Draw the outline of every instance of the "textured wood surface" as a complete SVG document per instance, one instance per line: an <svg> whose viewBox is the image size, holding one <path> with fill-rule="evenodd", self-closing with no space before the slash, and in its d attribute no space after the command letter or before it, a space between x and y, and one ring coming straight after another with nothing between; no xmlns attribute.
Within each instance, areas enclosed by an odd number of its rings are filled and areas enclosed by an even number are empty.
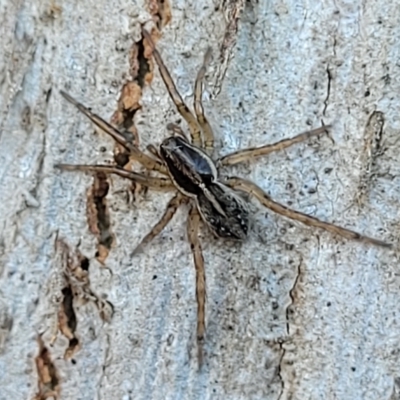
<svg viewBox="0 0 400 400"><path fill-rule="evenodd" d="M126 100L139 100L142 108L135 113L134 121L143 150L148 143L159 144L167 133L166 124L180 121L156 69L150 83L129 86L137 66L144 65L133 44L141 41L140 24L151 21L158 2L94 1L0 2L0 281L0 399L28 399L57 395L63 399L398 399L400 395L400 370L398 228L400 203L399 120L400 71L399 66L400 8L393 2L249 1L241 15L235 49L218 96L211 98L221 64L220 52L230 3L175 1L159 13L162 27L158 47L185 100L191 104L194 79L207 46L212 46L214 57L207 74L206 112L216 131L220 155L239 148L275 142L326 122L333 124L331 136L303 143L287 150L222 173L226 176L233 173L256 181L271 197L300 211L394 243L392 250L368 246L305 227L257 208L254 235L241 245L216 240L204 229L201 234L207 273L207 331L204 368L197 372L195 340L196 313L194 268L185 234L187 210L184 206L164 231L140 254L131 257L133 249L159 217L172 194L152 192L132 194L130 182L114 177L106 182L98 182L95 191L91 175L55 171L54 163L102 163L113 160L114 143L60 96L59 90L64 89L109 121L115 114L123 86L132 90ZM103 225L96 223L100 206Z"/></svg>

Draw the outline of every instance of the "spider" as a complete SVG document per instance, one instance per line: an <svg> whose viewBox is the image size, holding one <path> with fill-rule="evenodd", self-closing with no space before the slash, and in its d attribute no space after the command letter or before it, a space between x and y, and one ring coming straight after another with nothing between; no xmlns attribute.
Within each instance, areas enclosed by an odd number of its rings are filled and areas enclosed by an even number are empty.
<svg viewBox="0 0 400 400"><path fill-rule="evenodd" d="M142 28L143 36L151 50L169 94L178 111L187 122L190 132L190 140L177 125L170 124L169 128L173 134L162 141L158 149L152 145L147 146L150 154L146 154L128 140L120 131L92 112L65 92L61 91L62 96L74 105L96 125L112 137L129 152L132 159L140 163L145 169L157 173L151 176L127 170L117 166L105 165L81 165L59 164L55 167L65 170L75 170L115 174L141 184L146 187L161 190L172 190L176 193L169 202L161 218L139 244L134 253L157 236L170 221L181 204L188 204L187 236L192 254L196 272L197 323L197 336L198 362L200 367L203 359L203 348L206 329L205 318L205 303L206 295L204 261L198 234L200 222L204 223L216 237L244 241L248 235L250 223L250 214L248 204L242 194L255 198L264 206L279 214L312 227L316 227L347 238L385 247L392 247L388 243L362 235L354 231L322 221L309 215L293 210L273 200L258 186L252 182L239 177L231 177L224 180L218 176L219 168L234 165L293 145L326 132L329 126L324 126L272 144L239 150L213 161L212 156L214 148L214 133L204 113L202 102L203 82L206 68L211 56L210 48L206 52L204 60L195 80L194 95L194 115L182 99L149 33Z"/></svg>

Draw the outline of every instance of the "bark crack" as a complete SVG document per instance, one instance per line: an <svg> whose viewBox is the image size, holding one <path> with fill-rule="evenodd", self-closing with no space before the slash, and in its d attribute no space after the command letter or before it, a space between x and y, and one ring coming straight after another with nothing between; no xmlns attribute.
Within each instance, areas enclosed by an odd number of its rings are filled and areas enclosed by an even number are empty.
<svg viewBox="0 0 400 400"><path fill-rule="evenodd" d="M288 338L290 334L290 327L291 309L294 305L296 301L296 293L297 287L302 275L302 270L301 268L303 260L300 257L300 261L297 267L297 273L294 280L293 284L290 290L289 289L289 294L291 301L288 305L286 309L286 331ZM279 340L279 344L281 352L281 356L279 362L277 374L280 379L281 383L281 391L277 399L280 400L284 394L286 386L285 380L282 373L284 369L284 361L286 353L285 340Z"/></svg>
<svg viewBox="0 0 400 400"><path fill-rule="evenodd" d="M63 336L67 338L69 342L68 347L64 353L64 359L71 359L80 348L80 342L77 335L78 322L77 313L80 305L86 304L88 302L93 302L99 310L99 314L102 320L108 322L110 321L113 313L113 307L111 303L103 299L92 291L89 278L89 260L78 251L70 248L66 243L59 239L56 239L56 262L57 275L52 283L50 290L53 301L58 307L57 316L57 326L52 338L50 344L54 343L57 338L57 331L59 330Z"/></svg>
<svg viewBox="0 0 400 400"><path fill-rule="evenodd" d="M364 140L363 157L364 159L359 183L358 187L356 200L359 206L363 206L371 186L372 186L375 179L378 174L377 159L385 153L386 149L383 145L385 116L381 111L375 111L371 114L364 131Z"/></svg>
<svg viewBox="0 0 400 400"><path fill-rule="evenodd" d="M223 41L220 50L219 65L213 93L213 98L217 97L221 90L223 81L227 71L230 62L234 55L234 50L237 40L237 36L240 18L245 6L245 0L223 0L221 7L226 19L226 26ZM215 11L219 10L218 6Z"/></svg>
<svg viewBox="0 0 400 400"><path fill-rule="evenodd" d="M106 369L110 366L111 362L111 355L110 351L111 345L110 335L106 333L106 344L104 360L102 367L101 376L100 374L99 382L97 386L97 398L100 399L102 398L101 394L102 392L102 383L104 378L106 374Z"/></svg>
<svg viewBox="0 0 400 400"><path fill-rule="evenodd" d="M328 79L327 86L327 90L326 97L324 101L324 106L323 115L326 116L326 112L330 95L331 87L331 83L332 77L331 72L328 65L326 69L326 71Z"/></svg>

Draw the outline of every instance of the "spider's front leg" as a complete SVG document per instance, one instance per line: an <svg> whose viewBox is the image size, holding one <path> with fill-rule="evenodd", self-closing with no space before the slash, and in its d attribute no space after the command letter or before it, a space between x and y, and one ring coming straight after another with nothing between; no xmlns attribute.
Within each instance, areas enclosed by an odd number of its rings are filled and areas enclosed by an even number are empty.
<svg viewBox="0 0 400 400"><path fill-rule="evenodd" d="M193 205L189 212L188 220L187 233L190 246L194 261L196 272L196 287L197 311L197 332L198 360L199 368L201 367L203 360L203 350L205 330L205 304L206 296L205 277L204 260L201 246L198 235L199 231L200 217L199 213L196 207Z"/></svg>
<svg viewBox="0 0 400 400"><path fill-rule="evenodd" d="M143 28L142 33L147 42L151 49L155 60L157 64L162 78L165 84L170 96L174 103L178 111L187 122L189 126L193 144L198 147L202 147L201 130L197 121L179 93L172 78L161 57L149 33Z"/></svg>
<svg viewBox="0 0 400 400"><path fill-rule="evenodd" d="M140 163L146 168L150 170L154 170L166 175L167 172L163 163L150 157L141 151L137 147L127 140L123 134L117 129L97 115L91 112L91 110L80 103L64 91L60 91L61 95L68 101L75 106L97 126L114 139L118 143L128 150L133 159L134 159Z"/></svg>
<svg viewBox="0 0 400 400"><path fill-rule="evenodd" d="M236 177L228 178L226 183L233 188L247 193L256 198L261 204L275 212L291 219L299 221L309 226L323 229L334 234L336 234L346 238L384 247L391 247L393 245L380 240L368 237L354 231L329 223L320 220L311 216L291 209L273 200L258 186L254 183L244 179Z"/></svg>
<svg viewBox="0 0 400 400"><path fill-rule="evenodd" d="M208 154L212 154L214 147L214 134L210 125L204 113L202 102L203 86L203 82L206 70L206 67L210 60L211 56L211 48L208 48L205 54L204 58L203 63L198 73L195 83L194 106L195 111L198 122L202 129L204 137L204 148Z"/></svg>
<svg viewBox="0 0 400 400"><path fill-rule="evenodd" d="M315 136L318 136L323 133L327 133L331 125L327 125L316 129L304 132L292 138L282 140L276 143L262 146L258 147L250 148L239 150L222 157L217 161L217 165L222 166L228 166L237 164L241 162L247 161L259 156L266 155L273 152L285 149L295 144Z"/></svg>
<svg viewBox="0 0 400 400"><path fill-rule="evenodd" d="M164 190L164 189L171 190L174 186L170 179L162 177L152 177L126 170L122 168L117 166L103 165L93 165L57 164L53 167L63 170L70 171L101 172L107 174L114 174L124 178L126 178L147 187Z"/></svg>

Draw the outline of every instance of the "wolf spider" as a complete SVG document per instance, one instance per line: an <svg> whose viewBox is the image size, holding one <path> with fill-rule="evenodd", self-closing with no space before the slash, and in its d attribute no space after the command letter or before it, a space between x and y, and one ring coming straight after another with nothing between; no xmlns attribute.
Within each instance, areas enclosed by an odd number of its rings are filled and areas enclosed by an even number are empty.
<svg viewBox="0 0 400 400"><path fill-rule="evenodd" d="M312 227L320 228L343 237L385 247L391 247L388 243L362 235L351 230L325 222L306 214L291 209L273 200L258 186L254 183L239 177L231 177L223 181L218 178L218 168L237 164L293 145L326 132L329 127L325 126L299 134L295 137L264 146L239 150L220 158L215 163L211 157L214 147L214 133L204 113L202 103L203 81L207 65L211 54L210 49L206 52L203 63L197 75L194 93L194 107L195 115L190 111L178 91L149 33L143 29L142 33L150 48L168 92L178 111L189 125L190 141L178 126L170 124L173 135L163 140L158 150L153 145L147 146L151 155L146 154L126 139L122 133L64 92L61 92L62 96L77 107L82 112L96 125L112 137L129 152L132 159L138 162L149 171L158 173L155 177L127 170L117 166L103 165L78 165L60 164L56 166L60 169L99 172L118 175L150 188L175 191L174 197L170 200L162 217L142 240L134 252L141 248L159 234L172 218L179 206L184 203L189 205L187 232L196 272L197 324L197 341L199 366L202 362L205 327L205 302L206 296L204 262L198 232L201 219L216 237L244 240L248 234L249 224L249 210L244 199L238 192L246 193L255 198L264 206L279 214Z"/></svg>

